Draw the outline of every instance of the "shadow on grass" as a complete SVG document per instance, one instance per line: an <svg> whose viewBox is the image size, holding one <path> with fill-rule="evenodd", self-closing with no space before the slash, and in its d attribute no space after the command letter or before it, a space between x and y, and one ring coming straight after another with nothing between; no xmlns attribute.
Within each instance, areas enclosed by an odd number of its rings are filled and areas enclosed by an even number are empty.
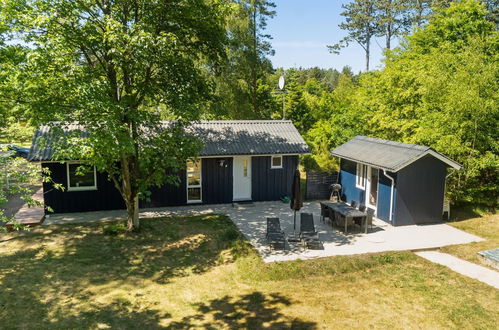
<svg viewBox="0 0 499 330"><path fill-rule="evenodd" d="M489 213L487 212L495 213L495 210L492 211L488 209L483 209L477 210L473 205L466 204L451 208L451 214L450 219L446 222L458 222L468 220L475 218L481 217L483 215L480 213ZM445 221L447 216L445 213L444 217Z"/></svg>
<svg viewBox="0 0 499 330"><path fill-rule="evenodd" d="M256 291L246 295L240 296L236 298L228 296L219 299L215 299L198 305L196 314L191 316L185 317L179 322L170 323L170 327L176 329L188 329L194 324L198 325L205 329L210 329L229 328L234 329L238 328L253 329L316 329L316 323L303 321L298 319L289 319L281 312L281 308L292 304L291 300L277 293L266 295L260 292Z"/></svg>
<svg viewBox="0 0 499 330"><path fill-rule="evenodd" d="M9 320L3 326L30 328L34 326L43 328L94 327L92 320L104 320L106 324L121 326L134 323L146 328L157 328L159 320L169 316L134 306L128 306L126 301L95 305L100 295L115 294L115 290L140 287L145 280L165 284L179 277L203 273L220 264L231 262L238 256L251 252L230 219L220 214L194 217L147 219L142 221L143 228L140 233L106 236L98 223L47 227L18 238L15 243L5 242L0 244L14 244L14 251L7 251L0 255L0 320ZM88 288L103 287L98 295ZM78 321L89 318L84 322Z"/></svg>

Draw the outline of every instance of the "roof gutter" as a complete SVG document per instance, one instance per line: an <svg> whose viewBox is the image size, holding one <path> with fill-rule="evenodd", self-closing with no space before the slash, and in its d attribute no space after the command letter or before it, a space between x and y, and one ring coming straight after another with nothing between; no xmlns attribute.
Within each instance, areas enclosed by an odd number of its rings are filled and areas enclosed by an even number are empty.
<svg viewBox="0 0 499 330"><path fill-rule="evenodd" d="M385 169L383 169L383 174L388 178L391 180L391 189L390 206L389 221L393 224L393 208L394 190L394 178L388 175Z"/></svg>

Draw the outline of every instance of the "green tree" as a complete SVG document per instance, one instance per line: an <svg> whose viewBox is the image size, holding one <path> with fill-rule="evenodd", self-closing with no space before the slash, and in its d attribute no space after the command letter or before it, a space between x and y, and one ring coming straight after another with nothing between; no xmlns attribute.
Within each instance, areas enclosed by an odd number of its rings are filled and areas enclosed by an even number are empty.
<svg viewBox="0 0 499 330"><path fill-rule="evenodd" d="M223 60L226 37L224 18L227 14L226 4L216 0L172 0L155 2L138 0L73 1L55 0L11 0L4 3L2 19L11 24L9 28L30 46L27 63L18 68L21 82L22 102L35 113L38 122L61 121L52 129L77 121L89 134L85 138L78 131L56 142L56 156L62 159L81 159L108 174L122 196L127 208L129 230L139 229L138 208L139 195L146 192L150 186L178 182L177 171L185 167L186 158L197 156L200 146L197 140L184 135L184 126L199 116L199 112L211 91L207 76L216 69L216 63ZM169 124L160 121L161 117L176 121Z"/></svg>
<svg viewBox="0 0 499 330"><path fill-rule="evenodd" d="M38 184L42 181L50 182L50 173L46 172L44 176L40 173L40 169L38 165L31 163L20 157L16 158L6 156L10 151L0 149L0 232L5 232L7 229L6 224L9 222L14 230L24 230L29 228L16 221L13 216L5 213L4 205L8 202L9 199L14 197L19 198L29 206L42 206L42 203L32 198L34 191L33 186ZM61 189L60 185L55 184L55 188ZM51 209L47 206L49 210Z"/></svg>
<svg viewBox="0 0 499 330"><path fill-rule="evenodd" d="M411 26L411 22L409 18L409 14L410 4L408 0L380 0L376 2L377 36L384 37L385 39L385 49L391 49L391 42L393 38L400 35L400 34L409 30Z"/></svg>
<svg viewBox="0 0 499 330"><path fill-rule="evenodd" d="M214 102L212 111L217 116L221 116L232 119L251 119L268 118L271 112L267 107L272 100L271 96L268 92L268 84L266 87L266 75L274 70L268 57L274 54L270 42L271 36L265 33L267 21L275 15L274 3L266 0L233 0L235 9L229 17L227 23L227 28L230 39L227 48L228 61L222 66L221 71L216 80L218 99Z"/></svg>
<svg viewBox="0 0 499 330"><path fill-rule="evenodd" d="M362 77L356 105L369 111L368 129L371 135L430 146L463 164L464 170L451 177L449 184L450 195L456 200L477 202L494 205L497 201L499 183L497 173L499 167L498 148L499 98L497 93L499 70L498 61L499 38L494 26L487 18L488 12L480 1L464 0L450 4L450 8L438 11L432 15L427 26L406 38L401 47L389 55L384 70Z"/></svg>
<svg viewBox="0 0 499 330"><path fill-rule="evenodd" d="M341 49L345 47L348 47L351 42L355 42L363 48L365 53L365 71L368 72L371 52L371 41L379 29L376 16L376 1L372 0L355 0L343 6L344 10L341 15L345 17L345 22L340 23L339 26L342 30L348 31L348 35L337 43L328 47L331 53L338 54Z"/></svg>

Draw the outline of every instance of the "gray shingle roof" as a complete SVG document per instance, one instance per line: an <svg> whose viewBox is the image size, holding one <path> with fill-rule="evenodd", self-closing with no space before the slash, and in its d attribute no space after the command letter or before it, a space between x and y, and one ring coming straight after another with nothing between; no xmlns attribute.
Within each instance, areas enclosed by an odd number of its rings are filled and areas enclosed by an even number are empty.
<svg viewBox="0 0 499 330"><path fill-rule="evenodd" d="M291 121L275 120L242 120L238 121L198 121L186 128L186 134L191 134L199 137L204 144L200 156L247 155L288 154L305 154L311 151ZM51 138L53 134L50 126L43 126L35 132L28 159L32 161L46 161L51 160L54 152ZM64 133L81 130L81 126L77 124L64 126Z"/></svg>
<svg viewBox="0 0 499 330"><path fill-rule="evenodd" d="M332 150L332 155L342 158L388 170L394 172L398 171L426 154L430 154L452 167L456 169L461 168L461 165L438 153L429 147L386 140L362 136L356 136L356 137Z"/></svg>

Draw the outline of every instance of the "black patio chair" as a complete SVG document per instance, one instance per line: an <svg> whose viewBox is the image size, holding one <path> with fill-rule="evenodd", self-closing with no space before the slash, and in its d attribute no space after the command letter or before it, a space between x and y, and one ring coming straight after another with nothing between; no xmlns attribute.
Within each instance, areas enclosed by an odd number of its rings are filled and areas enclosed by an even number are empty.
<svg viewBox="0 0 499 330"><path fill-rule="evenodd" d="M312 213L300 213L300 238L303 243L309 248L321 248L322 244L319 239L318 233L315 229L315 227Z"/></svg>
<svg viewBox="0 0 499 330"><path fill-rule="evenodd" d="M279 218L267 218L267 227L266 238L268 243L271 248L276 249L285 249L285 237L284 233L281 228Z"/></svg>
<svg viewBox="0 0 499 330"><path fill-rule="evenodd" d="M321 221L324 222L326 221L326 217L329 217L329 209L325 204L321 203L320 202L321 212Z"/></svg>

